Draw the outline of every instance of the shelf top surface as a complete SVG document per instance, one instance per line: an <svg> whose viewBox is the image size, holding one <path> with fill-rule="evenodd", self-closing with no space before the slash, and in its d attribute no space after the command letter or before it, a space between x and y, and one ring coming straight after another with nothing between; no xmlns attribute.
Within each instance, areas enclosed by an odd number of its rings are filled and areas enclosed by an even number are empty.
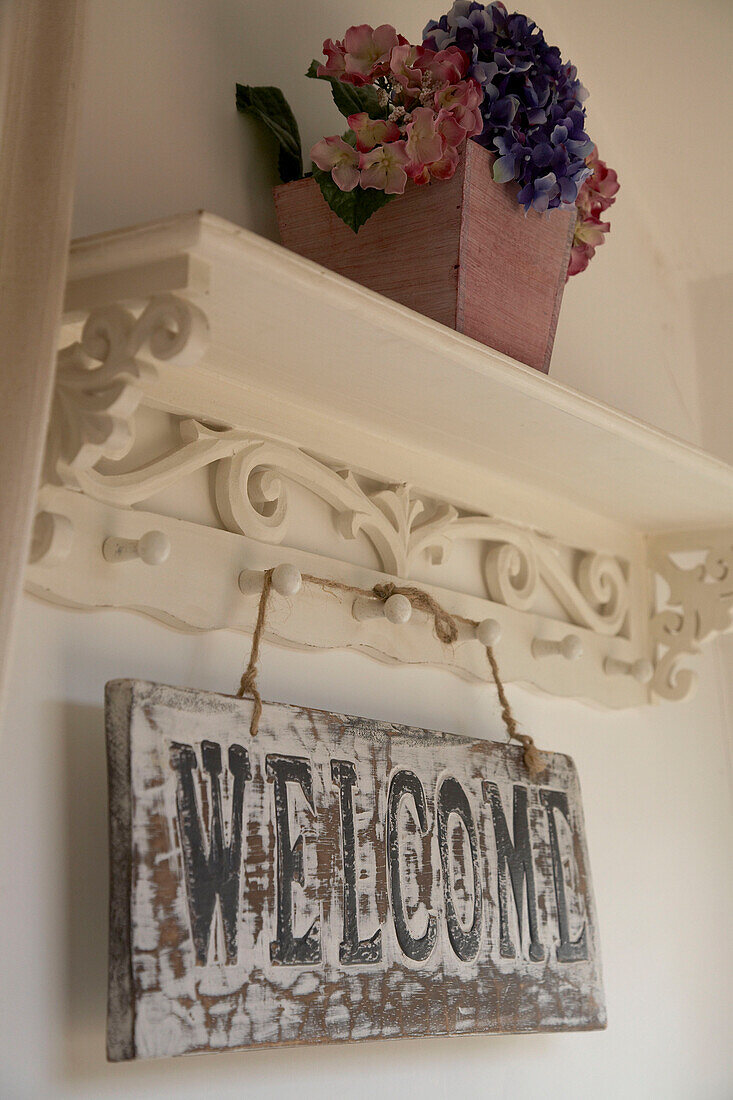
<svg viewBox="0 0 733 1100"><path fill-rule="evenodd" d="M202 366L207 370L389 439L490 472L646 533L732 526L733 522L733 468L697 448L569 388L462 335L213 215L196 213L79 240L72 245L66 307L71 315L108 300L140 297L167 289L187 294L202 304L211 324L212 342Z"/></svg>

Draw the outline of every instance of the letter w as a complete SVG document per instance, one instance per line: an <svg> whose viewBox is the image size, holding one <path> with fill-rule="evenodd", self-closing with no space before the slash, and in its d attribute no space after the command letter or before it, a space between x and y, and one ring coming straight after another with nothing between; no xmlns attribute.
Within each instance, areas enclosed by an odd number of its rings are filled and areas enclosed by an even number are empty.
<svg viewBox="0 0 733 1100"><path fill-rule="evenodd" d="M172 743L170 761L178 776L176 802L186 882L188 905L197 964L206 966L212 925L217 896L220 903L227 965L237 961L237 926L242 848L243 802L246 780L251 778L248 754L240 745L232 745L229 749L229 769L234 778L231 803L231 820L229 843L225 843L220 777L222 769L220 745L206 740L201 745L202 762L210 781L209 852L205 852L204 830L199 815L193 773L197 766L196 753L191 746Z"/></svg>

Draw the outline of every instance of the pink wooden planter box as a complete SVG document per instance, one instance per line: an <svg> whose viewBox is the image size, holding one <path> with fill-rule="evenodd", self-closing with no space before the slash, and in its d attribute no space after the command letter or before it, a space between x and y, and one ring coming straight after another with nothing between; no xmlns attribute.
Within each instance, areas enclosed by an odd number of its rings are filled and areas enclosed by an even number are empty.
<svg viewBox="0 0 733 1100"><path fill-rule="evenodd" d="M291 250L520 361L548 373L575 222L575 211L554 211L547 217L532 211L526 216L516 200L516 184L499 185L491 178L492 155L471 140L453 180L419 187L409 183L405 194L378 211L356 235L329 209L312 177L275 188L275 202L282 243Z"/></svg>

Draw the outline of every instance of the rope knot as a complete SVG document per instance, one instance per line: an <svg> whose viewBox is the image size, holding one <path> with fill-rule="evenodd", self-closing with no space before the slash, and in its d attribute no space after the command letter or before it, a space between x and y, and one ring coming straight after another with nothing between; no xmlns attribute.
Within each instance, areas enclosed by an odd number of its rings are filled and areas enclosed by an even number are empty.
<svg viewBox="0 0 733 1100"><path fill-rule="evenodd" d="M257 669L249 666L241 677L239 692L240 695L249 694L255 694L257 690Z"/></svg>
<svg viewBox="0 0 733 1100"><path fill-rule="evenodd" d="M531 778L535 778L544 771L546 767L542 753L538 749L532 737L526 734L515 733L514 738L521 743L523 747L523 759Z"/></svg>

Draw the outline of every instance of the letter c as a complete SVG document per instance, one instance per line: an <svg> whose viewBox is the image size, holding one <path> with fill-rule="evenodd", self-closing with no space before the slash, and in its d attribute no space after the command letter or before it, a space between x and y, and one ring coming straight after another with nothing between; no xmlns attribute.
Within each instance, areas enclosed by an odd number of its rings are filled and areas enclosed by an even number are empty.
<svg viewBox="0 0 733 1100"><path fill-rule="evenodd" d="M412 771L402 770L394 774L389 787L387 811L387 860L396 937L401 950L410 959L417 962L425 961L431 954L437 938L437 917L429 910L426 932L420 937L414 937L408 925L402 892L402 884L400 876L400 850L397 823L399 807L403 798L409 795L413 799L414 811L422 835L427 832L427 807L424 789L418 777Z"/></svg>

